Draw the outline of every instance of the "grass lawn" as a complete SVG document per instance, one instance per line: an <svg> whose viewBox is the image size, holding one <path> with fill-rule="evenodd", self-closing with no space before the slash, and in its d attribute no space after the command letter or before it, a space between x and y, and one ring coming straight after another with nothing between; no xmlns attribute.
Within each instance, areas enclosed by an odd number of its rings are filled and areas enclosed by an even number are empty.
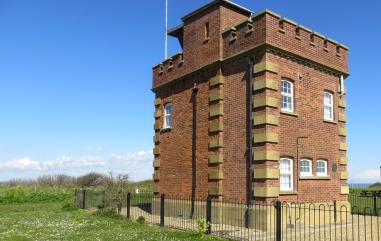
<svg viewBox="0 0 381 241"><path fill-rule="evenodd" d="M167 240L200 240L200 239L195 233L184 232L142 224L132 222L128 222L122 219L96 215L89 211L78 210L72 211L62 211L60 203L51 203L43 204L4 204L0 205L0 240L13 241L46 240L89 241L104 240L150 240L154 241ZM223 240L221 239L209 236L201 240Z"/></svg>

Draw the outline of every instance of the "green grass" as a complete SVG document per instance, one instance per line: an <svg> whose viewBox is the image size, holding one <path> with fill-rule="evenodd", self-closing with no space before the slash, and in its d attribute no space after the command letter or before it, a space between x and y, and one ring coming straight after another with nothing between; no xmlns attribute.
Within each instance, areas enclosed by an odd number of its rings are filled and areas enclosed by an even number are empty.
<svg viewBox="0 0 381 241"><path fill-rule="evenodd" d="M195 233L179 231L127 221L119 217L104 215L99 215L89 211L77 210L63 211L60 203L41 203L37 204L0 204L0 240L13 241L52 240L72 241L103 240L101 241L136 240L156 241L165 240L201 240ZM202 240L224 240L210 236Z"/></svg>

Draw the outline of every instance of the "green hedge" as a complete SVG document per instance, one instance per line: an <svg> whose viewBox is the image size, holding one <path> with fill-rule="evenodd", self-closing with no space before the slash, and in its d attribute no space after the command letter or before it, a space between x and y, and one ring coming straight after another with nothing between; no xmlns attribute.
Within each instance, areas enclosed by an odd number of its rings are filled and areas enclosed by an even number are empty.
<svg viewBox="0 0 381 241"><path fill-rule="evenodd" d="M61 202L65 201L72 200L74 196L74 190L72 189L56 187L28 187L22 186L14 187L4 186L0 186L0 204L23 203L31 203L54 202Z"/></svg>

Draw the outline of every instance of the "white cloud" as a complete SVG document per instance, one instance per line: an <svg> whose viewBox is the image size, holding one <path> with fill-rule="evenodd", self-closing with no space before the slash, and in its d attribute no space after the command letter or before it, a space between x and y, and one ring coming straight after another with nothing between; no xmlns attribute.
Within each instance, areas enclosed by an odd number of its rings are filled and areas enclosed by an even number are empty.
<svg viewBox="0 0 381 241"><path fill-rule="evenodd" d="M40 170L41 168L41 166L39 162L33 160L28 157L24 157L19 159L9 161L4 163L0 163L0 169L10 169L27 170L31 170L29 169L36 170Z"/></svg>
<svg viewBox="0 0 381 241"><path fill-rule="evenodd" d="M108 172L129 174L131 180L135 181L147 179L151 178L151 175L153 171L152 162L153 158L152 151L139 151L125 154L113 154L106 157L100 156L91 156L91 155L79 157L63 156L57 158L53 160L41 161L32 160L30 157L25 157L5 162L0 164L0 171L6 172L8 175L13 173L15 177L20 176L24 173L33 173L38 176L39 175L53 173L62 173L70 175L77 175L92 171L97 172L106 173Z"/></svg>
<svg viewBox="0 0 381 241"><path fill-rule="evenodd" d="M0 164L0 169L26 170L51 170L58 169L77 168L97 166L105 166L106 162L103 158L99 157L87 156L76 159L72 157L62 156L53 161L45 161L41 162L33 160L29 157L25 157Z"/></svg>
<svg viewBox="0 0 381 241"><path fill-rule="evenodd" d="M152 151L138 151L138 152L123 154L125 155L112 155L110 159L110 163L112 167L109 171L128 173L131 179L135 181L140 180L149 179L152 177L153 169L152 165L153 157Z"/></svg>
<svg viewBox="0 0 381 241"><path fill-rule="evenodd" d="M378 169L366 169L368 170L357 171L353 173L350 177L351 182L356 181L356 182L361 181L380 181L380 170Z"/></svg>
<svg viewBox="0 0 381 241"><path fill-rule="evenodd" d="M113 160L121 162L138 161L143 161L151 158L152 160L152 151L138 151L138 152L123 154L125 155L115 155L115 154L111 156Z"/></svg>

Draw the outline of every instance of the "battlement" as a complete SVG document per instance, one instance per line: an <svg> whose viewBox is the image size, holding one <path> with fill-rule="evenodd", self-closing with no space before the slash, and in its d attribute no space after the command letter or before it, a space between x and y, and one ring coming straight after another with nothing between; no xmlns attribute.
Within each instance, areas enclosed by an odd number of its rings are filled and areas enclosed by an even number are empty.
<svg viewBox="0 0 381 241"><path fill-rule="evenodd" d="M336 41L269 10L265 10L250 17L230 11L226 16L221 9L215 9L209 13L205 13L197 20L193 22L184 24L176 28L176 33L172 32L171 36L177 36L184 44L183 52L176 54L153 67L153 88L157 87L182 77L218 61L223 61L260 47L266 48L297 59L317 65L341 75L348 76L348 47ZM228 23L224 23L224 26L231 26L225 29L218 29L220 25L216 20L216 14L222 14L221 19L225 18L234 19ZM204 34L208 34L206 39Z"/></svg>
<svg viewBox="0 0 381 241"><path fill-rule="evenodd" d="M183 52L180 52L168 58L162 62L154 66L153 67L153 71L154 77L156 76L165 78L168 73L175 72L181 72L181 69L184 63ZM160 84L159 82L158 85Z"/></svg>
<svg viewBox="0 0 381 241"><path fill-rule="evenodd" d="M223 39L224 59L228 58L249 50L262 44L265 44L301 57L318 63L343 73L348 73L348 67L347 63L348 57L348 47L317 32L315 32L293 21L283 17L269 10L265 10L230 28L225 30L222 34Z"/></svg>

